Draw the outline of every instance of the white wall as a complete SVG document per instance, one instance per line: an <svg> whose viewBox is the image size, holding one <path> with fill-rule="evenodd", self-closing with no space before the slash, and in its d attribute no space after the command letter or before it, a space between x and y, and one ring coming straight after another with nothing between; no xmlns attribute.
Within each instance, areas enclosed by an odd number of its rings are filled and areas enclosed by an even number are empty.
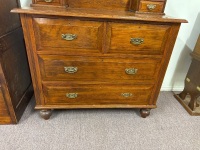
<svg viewBox="0 0 200 150"><path fill-rule="evenodd" d="M165 10L166 15L172 16L178 18L186 19L190 23L184 24L182 24L180 29L174 49L171 58L165 77L163 83L161 91L162 90L176 90L180 91L183 89L184 85L184 79L188 70L191 60L190 54L194 48L196 42L199 34L200 32L200 0L167 0L167 2ZM21 0L21 6L28 6L31 2L31 0Z"/></svg>
<svg viewBox="0 0 200 150"><path fill-rule="evenodd" d="M189 22L185 24L182 24L180 29L174 49L171 58L165 77L164 82L163 80L162 90L177 90L179 91L183 89L184 85L184 79L186 75L189 68L189 66L191 62L191 58L189 54L192 52L195 46L198 37L200 33L200 0L167 0L166 9L165 7L165 12L167 15L185 19Z"/></svg>

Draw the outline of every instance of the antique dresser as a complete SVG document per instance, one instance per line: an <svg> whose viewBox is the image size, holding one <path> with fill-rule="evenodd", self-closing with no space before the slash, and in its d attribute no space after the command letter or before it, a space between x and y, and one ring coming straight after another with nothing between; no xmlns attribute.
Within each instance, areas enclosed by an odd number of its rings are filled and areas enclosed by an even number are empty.
<svg viewBox="0 0 200 150"><path fill-rule="evenodd" d="M18 14L10 14L10 10L15 7L18 7L18 0L0 0L0 22L1 20L0 27L0 124L16 124L21 117L25 109L33 94L33 90L30 73L28 63L23 35L22 29L20 21L20 18Z"/></svg>
<svg viewBox="0 0 200 150"><path fill-rule="evenodd" d="M150 114L150 109L156 108L156 102L165 73L181 23L186 22L185 20L171 18L164 15L165 0L68 0L33 0L31 7L11 10L15 13L20 13L24 33L28 56L34 88L36 101L36 109L40 109L41 116L45 119L49 119L52 109L95 108L140 108L141 116L144 118Z"/></svg>

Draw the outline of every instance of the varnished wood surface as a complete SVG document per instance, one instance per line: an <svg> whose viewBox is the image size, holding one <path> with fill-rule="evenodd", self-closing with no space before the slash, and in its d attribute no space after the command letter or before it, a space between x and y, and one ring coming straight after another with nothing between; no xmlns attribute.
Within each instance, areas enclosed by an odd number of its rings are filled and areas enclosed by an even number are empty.
<svg viewBox="0 0 200 150"><path fill-rule="evenodd" d="M116 104L143 105L147 105L148 103L148 97L149 97L151 93L152 85L140 86L134 85L136 86L128 85L130 86L122 85L90 85L88 82L88 85L84 86L77 85L71 84L73 85L63 84L63 86L53 86L43 85L44 89L45 100L45 104L49 104L74 105L82 105L109 104ZM77 97L75 98L69 98L65 95L69 93L77 93ZM126 97L122 96L122 93L130 93L133 95L129 97Z"/></svg>
<svg viewBox="0 0 200 150"><path fill-rule="evenodd" d="M19 28L15 30L4 36L0 38L0 41L3 41L1 45L4 45L1 50L0 60L2 69L1 84L3 88L3 94L4 100L3 98L7 111L8 111L11 118L10 121L7 122L8 124L13 123L17 123L22 115L29 101L33 94L33 90L31 87L31 80L28 63L27 62L27 58L24 45L22 29L20 28ZM2 124L6 123L0 119L0 125L2 122Z"/></svg>
<svg viewBox="0 0 200 150"><path fill-rule="evenodd" d="M87 9L81 9L61 8L54 8L48 9L50 8L32 7L26 7L22 8L15 8L10 12L17 13L31 14L40 15L61 16L76 17L90 18L107 19L127 20L149 21L154 22L161 22L165 23L169 22L176 23L186 23L187 21L183 19L178 19L167 16L160 15L146 14L136 14L132 12L126 11L117 11L107 10Z"/></svg>
<svg viewBox="0 0 200 150"><path fill-rule="evenodd" d="M113 80L117 81L118 80L139 80L137 79L144 80L154 80L157 78L157 74L159 70L159 67L160 59L158 59L138 58L127 59L125 60L121 58L122 59L114 59L103 57L87 57L75 56L71 57L71 56L48 55L47 55L39 55L39 60L41 71L41 75L44 81L45 80L49 81L56 80L54 81L65 80L77 80L81 81L86 80L108 81ZM73 73L69 73L65 72L64 67L77 67L77 72ZM137 73L133 74L127 74L124 69L128 69L131 68L137 69Z"/></svg>
<svg viewBox="0 0 200 150"><path fill-rule="evenodd" d="M176 19L161 15L145 14L139 14L129 11L124 11L124 4L118 11L118 4L129 2L125 0L117 1L111 4L116 6L111 10L104 10L111 6L104 6L112 1L90 1L86 0L78 1L69 1L69 8L43 7L37 7L17 9L12 10L12 12L21 13L21 17L26 43L29 62L35 91L36 101L36 109L42 109L46 113L49 109L74 108L143 108L141 115L146 116L150 113L149 108L156 108L156 102L165 73L173 48L178 31L181 23L187 21L180 19ZM61 34L75 34L78 36L71 41L64 40ZM143 43L136 45L131 42L131 38L138 38L143 39ZM139 69L134 75L129 75L124 71L131 68ZM77 67L77 71L73 73L67 73L64 67ZM145 3L145 1L130 1L129 6L135 6L138 2ZM155 3L162 3L164 8L165 1L152 1ZM127 97L122 96L123 93L129 93ZM100 9L93 9L96 7L103 7ZM70 94L75 95L75 97L69 97Z"/></svg>
<svg viewBox="0 0 200 150"><path fill-rule="evenodd" d="M129 10L130 8L130 4L131 0L91 0L93 1L89 0L67 0L67 3L68 7L73 8L84 8L89 9L87 8L100 9L105 9L110 10L110 9L119 11L120 10L124 10L122 11Z"/></svg>
<svg viewBox="0 0 200 150"><path fill-rule="evenodd" d="M76 51L78 51L78 49L92 49L96 50L97 49L101 50L103 34L103 22L85 21L76 20L70 19L57 19L51 18L53 19L43 18L34 18L34 25L36 29L35 31L36 35L36 43L39 51L45 48L64 48L66 51L74 49ZM73 41L68 41L62 38L62 34L72 34L77 36L76 39L72 40Z"/></svg>
<svg viewBox="0 0 200 150"><path fill-rule="evenodd" d="M0 0L0 9L1 7L0 13L1 11L0 15L0 19L1 23L0 28L0 37L9 32L21 26L20 22L19 15L10 13L10 10L17 7L18 3L17 5L17 0L6 0L6 3L5 0Z"/></svg>
<svg viewBox="0 0 200 150"><path fill-rule="evenodd" d="M5 99L3 95L2 88L0 88L0 124L2 124L11 123L12 121L10 117L10 116L9 112L7 108Z"/></svg>
<svg viewBox="0 0 200 150"><path fill-rule="evenodd" d="M24 43L22 30L19 15L10 13L11 9L18 6L18 0L0 0L0 18L1 22L0 27L0 89L0 124L14 124L18 122L24 111L29 101L33 94L33 90L32 88L30 75Z"/></svg>
<svg viewBox="0 0 200 150"><path fill-rule="evenodd" d="M137 24L131 23L109 23L109 27L111 31L110 33L112 34L111 36L109 49L111 49L107 52L112 53L133 53L136 51L146 51L147 54L162 54L163 49L162 47L168 35L168 32L170 28L170 26L166 25L161 25L157 24L153 25L149 24L143 24L135 23ZM131 37L132 38L139 38L144 40L144 42L143 43L139 45L135 45L130 42ZM157 30L154 29L156 28Z"/></svg>
<svg viewBox="0 0 200 150"><path fill-rule="evenodd" d="M138 12L142 12L157 13L162 13L164 11L164 7L165 3L163 2L148 1L140 1ZM150 5L148 4L155 5L156 5L155 9L149 10L147 7L147 5Z"/></svg>

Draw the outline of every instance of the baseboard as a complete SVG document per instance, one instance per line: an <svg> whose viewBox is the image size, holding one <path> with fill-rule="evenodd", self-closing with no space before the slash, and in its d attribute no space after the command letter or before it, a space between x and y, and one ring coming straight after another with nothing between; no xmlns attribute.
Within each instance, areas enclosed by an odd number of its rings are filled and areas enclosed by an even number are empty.
<svg viewBox="0 0 200 150"><path fill-rule="evenodd" d="M182 91L184 87L185 86L174 86L176 87L170 86L163 86L162 88L161 86L161 91Z"/></svg>

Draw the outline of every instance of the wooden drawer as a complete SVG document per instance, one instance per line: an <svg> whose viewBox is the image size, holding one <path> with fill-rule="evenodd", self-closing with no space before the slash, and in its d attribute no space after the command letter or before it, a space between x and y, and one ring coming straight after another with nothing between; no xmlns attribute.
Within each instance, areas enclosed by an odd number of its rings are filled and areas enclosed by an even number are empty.
<svg viewBox="0 0 200 150"><path fill-rule="evenodd" d="M115 58L117 59L109 58L93 57L69 56L49 55L39 55L39 62L41 70L41 75L43 80L77 80L75 79L82 80L82 79L89 80L138 80L136 79L143 80L152 80L156 77L159 70L160 59L154 59L154 60L146 58L136 58L130 59Z"/></svg>
<svg viewBox="0 0 200 150"><path fill-rule="evenodd" d="M170 26L166 25L161 25L139 24L135 24L123 23L125 24L119 23L110 23L109 25L111 33L110 32L111 39L109 48L108 53L120 53L133 54L137 52L148 54L162 54L164 50L165 43L167 39L169 32Z"/></svg>
<svg viewBox="0 0 200 150"><path fill-rule="evenodd" d="M36 4L47 5L54 6L52 5L58 6L62 4L61 0L33 0L33 4Z"/></svg>
<svg viewBox="0 0 200 150"><path fill-rule="evenodd" d="M138 11L141 12L156 13L163 13L165 4L165 2L151 1L140 1L139 7Z"/></svg>
<svg viewBox="0 0 200 150"><path fill-rule="evenodd" d="M59 83L56 85L43 85L43 88L45 100L45 104L50 105L60 105L58 104L67 105L85 105L106 104L118 104L137 105L147 105L148 103L149 98L152 91L152 85L141 86L139 85L89 85L91 84L85 85L64 84L60 85Z"/></svg>
<svg viewBox="0 0 200 150"><path fill-rule="evenodd" d="M37 50L56 50L59 48L63 49L66 51L77 51L80 49L89 49L91 52L96 50L99 54L99 49L100 51L102 46L103 28L103 23L99 22L88 21L72 20L68 19L38 18L34 18L35 34L36 43L37 47Z"/></svg>

